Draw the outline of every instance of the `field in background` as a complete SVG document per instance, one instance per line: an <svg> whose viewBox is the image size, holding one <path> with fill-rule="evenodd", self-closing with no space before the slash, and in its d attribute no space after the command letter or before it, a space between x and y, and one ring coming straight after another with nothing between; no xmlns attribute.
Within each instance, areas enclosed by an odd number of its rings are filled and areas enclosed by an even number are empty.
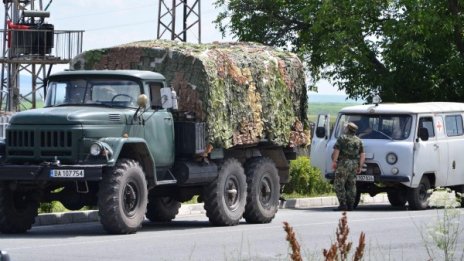
<svg viewBox="0 0 464 261"><path fill-rule="evenodd" d="M332 122L334 121L338 113L342 108L355 105L359 105L359 103L348 102L342 103L334 103L332 102L328 103L310 102L308 107L309 113L309 120L312 122L316 122L317 116L317 115L322 114L329 114Z"/></svg>

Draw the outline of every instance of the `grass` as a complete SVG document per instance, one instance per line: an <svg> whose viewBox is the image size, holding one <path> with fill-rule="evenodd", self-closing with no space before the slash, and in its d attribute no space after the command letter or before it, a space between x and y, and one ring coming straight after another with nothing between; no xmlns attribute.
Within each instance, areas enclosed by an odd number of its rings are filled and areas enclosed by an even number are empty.
<svg viewBox="0 0 464 261"><path fill-rule="evenodd" d="M317 119L317 115L322 114L328 114L332 116L332 121L334 121L336 116L341 109L345 107L356 105L360 105L357 103L312 103L310 102L308 106L309 115L308 116L309 120L315 123Z"/></svg>

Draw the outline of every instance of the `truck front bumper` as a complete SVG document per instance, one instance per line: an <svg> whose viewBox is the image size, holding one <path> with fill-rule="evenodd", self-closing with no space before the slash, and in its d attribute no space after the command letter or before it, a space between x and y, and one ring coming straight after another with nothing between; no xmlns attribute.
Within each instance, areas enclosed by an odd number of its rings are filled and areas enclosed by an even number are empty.
<svg viewBox="0 0 464 261"><path fill-rule="evenodd" d="M0 166L0 180L35 181L98 181L102 179L103 168L107 165L30 165L10 165L5 164Z"/></svg>

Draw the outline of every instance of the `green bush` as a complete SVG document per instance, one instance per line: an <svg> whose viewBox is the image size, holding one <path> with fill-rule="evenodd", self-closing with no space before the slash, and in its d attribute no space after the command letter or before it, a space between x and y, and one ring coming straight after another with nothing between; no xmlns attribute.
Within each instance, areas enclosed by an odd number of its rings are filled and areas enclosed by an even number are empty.
<svg viewBox="0 0 464 261"><path fill-rule="evenodd" d="M41 203L39 209L39 213L49 213L60 212L64 212L68 211L61 203L56 201L51 201L53 202L45 203Z"/></svg>
<svg viewBox="0 0 464 261"><path fill-rule="evenodd" d="M333 192L332 186L323 178L319 169L315 167L311 166L310 159L305 156L301 156L296 159L290 162L290 181L284 188L284 193L291 194L298 194L308 196L312 196L331 193Z"/></svg>

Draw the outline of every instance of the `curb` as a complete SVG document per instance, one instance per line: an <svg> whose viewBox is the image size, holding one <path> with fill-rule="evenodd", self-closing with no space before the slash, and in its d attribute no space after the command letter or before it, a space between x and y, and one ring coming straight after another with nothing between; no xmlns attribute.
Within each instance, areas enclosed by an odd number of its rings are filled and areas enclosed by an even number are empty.
<svg viewBox="0 0 464 261"><path fill-rule="evenodd" d="M39 214L36 218L34 226L39 226L54 225L75 223L94 222L100 221L99 220L98 210L90 210L88 211L75 211L56 213ZM280 209L303 209L315 207L319 207L338 206L338 199L334 196L328 196L326 197L304 198L290 199L281 202ZM206 212L203 207L203 203L199 203L197 204L182 204L179 210L178 216L183 216L205 214ZM384 203L389 201L385 193L382 193L372 197L363 194L359 204L378 203Z"/></svg>

